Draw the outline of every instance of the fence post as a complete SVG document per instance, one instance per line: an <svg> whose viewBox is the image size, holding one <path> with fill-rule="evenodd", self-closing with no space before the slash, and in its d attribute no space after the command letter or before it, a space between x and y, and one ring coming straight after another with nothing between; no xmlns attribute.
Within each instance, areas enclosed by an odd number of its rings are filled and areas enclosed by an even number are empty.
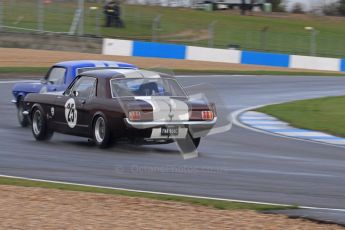
<svg viewBox="0 0 345 230"><path fill-rule="evenodd" d="M96 14L95 17L95 28L96 26L95 30L96 36L100 36L101 35L100 30L100 12L101 12L98 8L95 13Z"/></svg>
<svg viewBox="0 0 345 230"><path fill-rule="evenodd" d="M158 35L159 31L161 28L161 19L162 15L160 14L156 16L153 21L152 26L152 42L154 42L158 41L158 37L159 37Z"/></svg>
<svg viewBox="0 0 345 230"><path fill-rule="evenodd" d="M37 29L42 32L44 31L44 5L43 0L37 0Z"/></svg>
<svg viewBox="0 0 345 230"><path fill-rule="evenodd" d="M213 21L213 22L209 24L208 29L209 40L208 43L208 47L213 48L214 44L214 29L215 25L217 22L218 21Z"/></svg>
<svg viewBox="0 0 345 230"><path fill-rule="evenodd" d="M312 29L311 36L311 46L310 55L312 56L316 56L316 51L317 47L316 38L319 32L320 31L318 31L314 29L313 31Z"/></svg>
<svg viewBox="0 0 345 230"><path fill-rule="evenodd" d="M0 0L0 31L4 30L3 29L3 25L4 27L3 22L4 24L3 20L3 16L4 12L3 7L3 0Z"/></svg>
<svg viewBox="0 0 345 230"><path fill-rule="evenodd" d="M78 9L80 12L80 17L78 23L79 21L78 26L78 35L81 36L84 34L84 0L78 0Z"/></svg>
<svg viewBox="0 0 345 230"><path fill-rule="evenodd" d="M270 27L266 26L262 28L261 33L261 49L264 51L268 50L267 49L267 33L269 28Z"/></svg>

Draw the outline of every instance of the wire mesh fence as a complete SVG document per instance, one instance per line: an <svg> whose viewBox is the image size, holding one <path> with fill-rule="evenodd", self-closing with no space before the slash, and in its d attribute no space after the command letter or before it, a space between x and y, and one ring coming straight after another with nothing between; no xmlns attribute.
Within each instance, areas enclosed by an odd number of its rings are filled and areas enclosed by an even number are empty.
<svg viewBox="0 0 345 230"><path fill-rule="evenodd" d="M0 31L22 31L40 33L61 33L73 35L96 36L174 43L198 46L238 49L272 52L338 57L343 57L345 53L345 37L340 35L322 32L302 31L298 33L275 30L267 26L255 27L248 29L226 21L218 21L209 17L189 18L188 22L177 14L172 14L162 8L158 10L154 6L142 11L142 6L121 5L121 17L125 25L125 28L105 27L105 16L103 12L104 0L0 0Z"/></svg>

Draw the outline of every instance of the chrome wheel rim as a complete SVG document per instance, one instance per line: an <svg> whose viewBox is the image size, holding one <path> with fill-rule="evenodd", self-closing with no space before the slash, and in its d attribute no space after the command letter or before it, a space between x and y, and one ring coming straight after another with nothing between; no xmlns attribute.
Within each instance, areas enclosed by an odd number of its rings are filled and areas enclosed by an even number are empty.
<svg viewBox="0 0 345 230"><path fill-rule="evenodd" d="M33 127L33 131L36 136L40 134L42 127L42 118L41 113L38 109L34 114L32 126Z"/></svg>
<svg viewBox="0 0 345 230"><path fill-rule="evenodd" d="M100 117L96 120L95 129L95 136L96 140L98 143L102 143L105 137L105 122L103 118L101 117Z"/></svg>

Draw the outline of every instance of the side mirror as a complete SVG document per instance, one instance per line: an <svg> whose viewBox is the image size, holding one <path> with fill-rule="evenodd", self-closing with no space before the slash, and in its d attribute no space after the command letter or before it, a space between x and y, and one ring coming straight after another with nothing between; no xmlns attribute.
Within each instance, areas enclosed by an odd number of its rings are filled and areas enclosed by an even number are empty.
<svg viewBox="0 0 345 230"><path fill-rule="evenodd" d="M72 92L73 96L78 97L79 94L78 91L74 91Z"/></svg>

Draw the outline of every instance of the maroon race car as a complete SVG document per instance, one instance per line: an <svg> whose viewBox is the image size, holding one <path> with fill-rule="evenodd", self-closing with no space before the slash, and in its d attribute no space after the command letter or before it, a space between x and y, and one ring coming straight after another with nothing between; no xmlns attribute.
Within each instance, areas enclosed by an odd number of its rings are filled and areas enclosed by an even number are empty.
<svg viewBox="0 0 345 230"><path fill-rule="evenodd" d="M96 70L84 72L76 78L64 92L60 92L36 94L30 94L25 97L25 113L30 118L32 126L32 133L38 141L49 140L55 132L85 137L91 139L101 147L107 147L111 143L118 140L124 140L137 144L157 144L170 143L176 141L182 151L189 152L197 148L200 142L200 138L206 136L215 124L217 120L215 105L204 100L189 98L179 83L171 76L165 74L143 70Z"/></svg>

